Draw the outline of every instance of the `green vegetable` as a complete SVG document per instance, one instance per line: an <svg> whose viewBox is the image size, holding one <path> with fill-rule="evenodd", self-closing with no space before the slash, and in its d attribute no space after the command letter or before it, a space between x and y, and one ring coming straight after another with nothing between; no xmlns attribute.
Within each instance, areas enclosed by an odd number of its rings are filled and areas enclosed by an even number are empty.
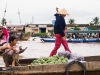
<svg viewBox="0 0 100 75"><path fill-rule="evenodd" d="M67 63L68 62L68 58L60 57L57 55L53 55L55 56L43 58L39 58L33 61L30 65L33 65L31 66L35 65L48 64L56 64Z"/></svg>

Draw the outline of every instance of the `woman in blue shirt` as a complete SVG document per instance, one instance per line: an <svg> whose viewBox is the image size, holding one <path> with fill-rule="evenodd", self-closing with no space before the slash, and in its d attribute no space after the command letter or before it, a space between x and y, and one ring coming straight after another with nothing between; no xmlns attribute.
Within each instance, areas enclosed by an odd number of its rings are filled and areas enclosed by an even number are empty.
<svg viewBox="0 0 100 75"><path fill-rule="evenodd" d="M65 29L66 25L64 17L69 14L67 12L65 9L63 9L58 12L58 8L56 8L57 14L55 14L56 19L54 27L54 31L56 39L55 40L55 47L54 48L50 54L50 56L56 55L57 51L61 45L62 44L64 46L65 50L70 52L71 54L70 48L69 50L68 44L66 40L65 31L66 33Z"/></svg>

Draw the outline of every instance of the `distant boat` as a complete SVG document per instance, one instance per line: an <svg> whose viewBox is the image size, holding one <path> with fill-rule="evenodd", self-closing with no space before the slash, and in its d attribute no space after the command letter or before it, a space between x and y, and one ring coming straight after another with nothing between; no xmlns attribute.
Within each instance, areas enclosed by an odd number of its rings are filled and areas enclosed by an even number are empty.
<svg viewBox="0 0 100 75"><path fill-rule="evenodd" d="M100 42L100 35L99 38L86 38L88 39L82 38L70 39L71 38L65 40L68 42L79 43L84 42L82 43L89 42ZM100 30L67 30L66 34L67 33L100 33ZM53 38L41 38L42 41L47 42L55 42L55 39Z"/></svg>
<svg viewBox="0 0 100 75"><path fill-rule="evenodd" d="M30 33L28 34L23 33L25 34L21 34L21 32L15 31L10 31L10 35L16 36L16 39L17 37L19 41L26 41L31 37ZM11 33L12 33L12 34L11 35Z"/></svg>
<svg viewBox="0 0 100 75"><path fill-rule="evenodd" d="M32 36L29 35L27 36L25 36L18 40L21 41L26 41Z"/></svg>
<svg viewBox="0 0 100 75"><path fill-rule="evenodd" d="M91 38L87 39L66 39L66 42L69 42L72 43L70 42L75 43L81 43L94 42L100 42L100 39L96 38ZM55 39L53 38L41 38L41 41L46 42L55 42Z"/></svg>
<svg viewBox="0 0 100 75"><path fill-rule="evenodd" d="M100 33L100 30L67 30L66 33Z"/></svg>

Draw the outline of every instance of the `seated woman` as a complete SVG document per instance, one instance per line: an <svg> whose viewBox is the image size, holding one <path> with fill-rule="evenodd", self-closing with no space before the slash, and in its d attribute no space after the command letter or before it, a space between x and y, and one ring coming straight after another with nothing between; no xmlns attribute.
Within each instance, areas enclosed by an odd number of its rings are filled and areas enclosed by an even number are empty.
<svg viewBox="0 0 100 75"><path fill-rule="evenodd" d="M14 36L10 36L9 39L9 43L4 44L1 48L1 50L5 50L5 54L3 54L3 57L5 65L5 70L8 69L8 68L10 64L13 68L15 66L15 62L18 62L19 53L20 49L19 51L19 46L16 45L17 41L15 37Z"/></svg>
<svg viewBox="0 0 100 75"><path fill-rule="evenodd" d="M0 49L6 42L6 40L4 38L5 36L3 32L0 37ZM0 54L4 53L2 52L5 52L0 50Z"/></svg>

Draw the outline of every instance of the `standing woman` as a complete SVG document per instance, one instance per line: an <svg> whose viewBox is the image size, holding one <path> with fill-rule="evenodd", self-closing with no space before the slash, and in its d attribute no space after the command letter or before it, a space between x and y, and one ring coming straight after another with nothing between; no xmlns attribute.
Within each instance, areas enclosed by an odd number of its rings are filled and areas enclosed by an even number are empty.
<svg viewBox="0 0 100 75"><path fill-rule="evenodd" d="M55 46L51 53L50 52L50 56L56 55L57 51L61 45L62 44L64 46L65 50L70 52L71 54L70 48L69 50L68 44L66 40L65 31L66 33L65 28L66 26L65 19L64 19L66 15L68 15L67 11L64 9L63 9L59 11L58 12L58 8L56 8L57 14L55 14L56 19L54 27L54 31L56 39L55 40Z"/></svg>
<svg viewBox="0 0 100 75"><path fill-rule="evenodd" d="M6 42L8 42L9 37L9 33L6 26L3 26L2 32L4 33Z"/></svg>

